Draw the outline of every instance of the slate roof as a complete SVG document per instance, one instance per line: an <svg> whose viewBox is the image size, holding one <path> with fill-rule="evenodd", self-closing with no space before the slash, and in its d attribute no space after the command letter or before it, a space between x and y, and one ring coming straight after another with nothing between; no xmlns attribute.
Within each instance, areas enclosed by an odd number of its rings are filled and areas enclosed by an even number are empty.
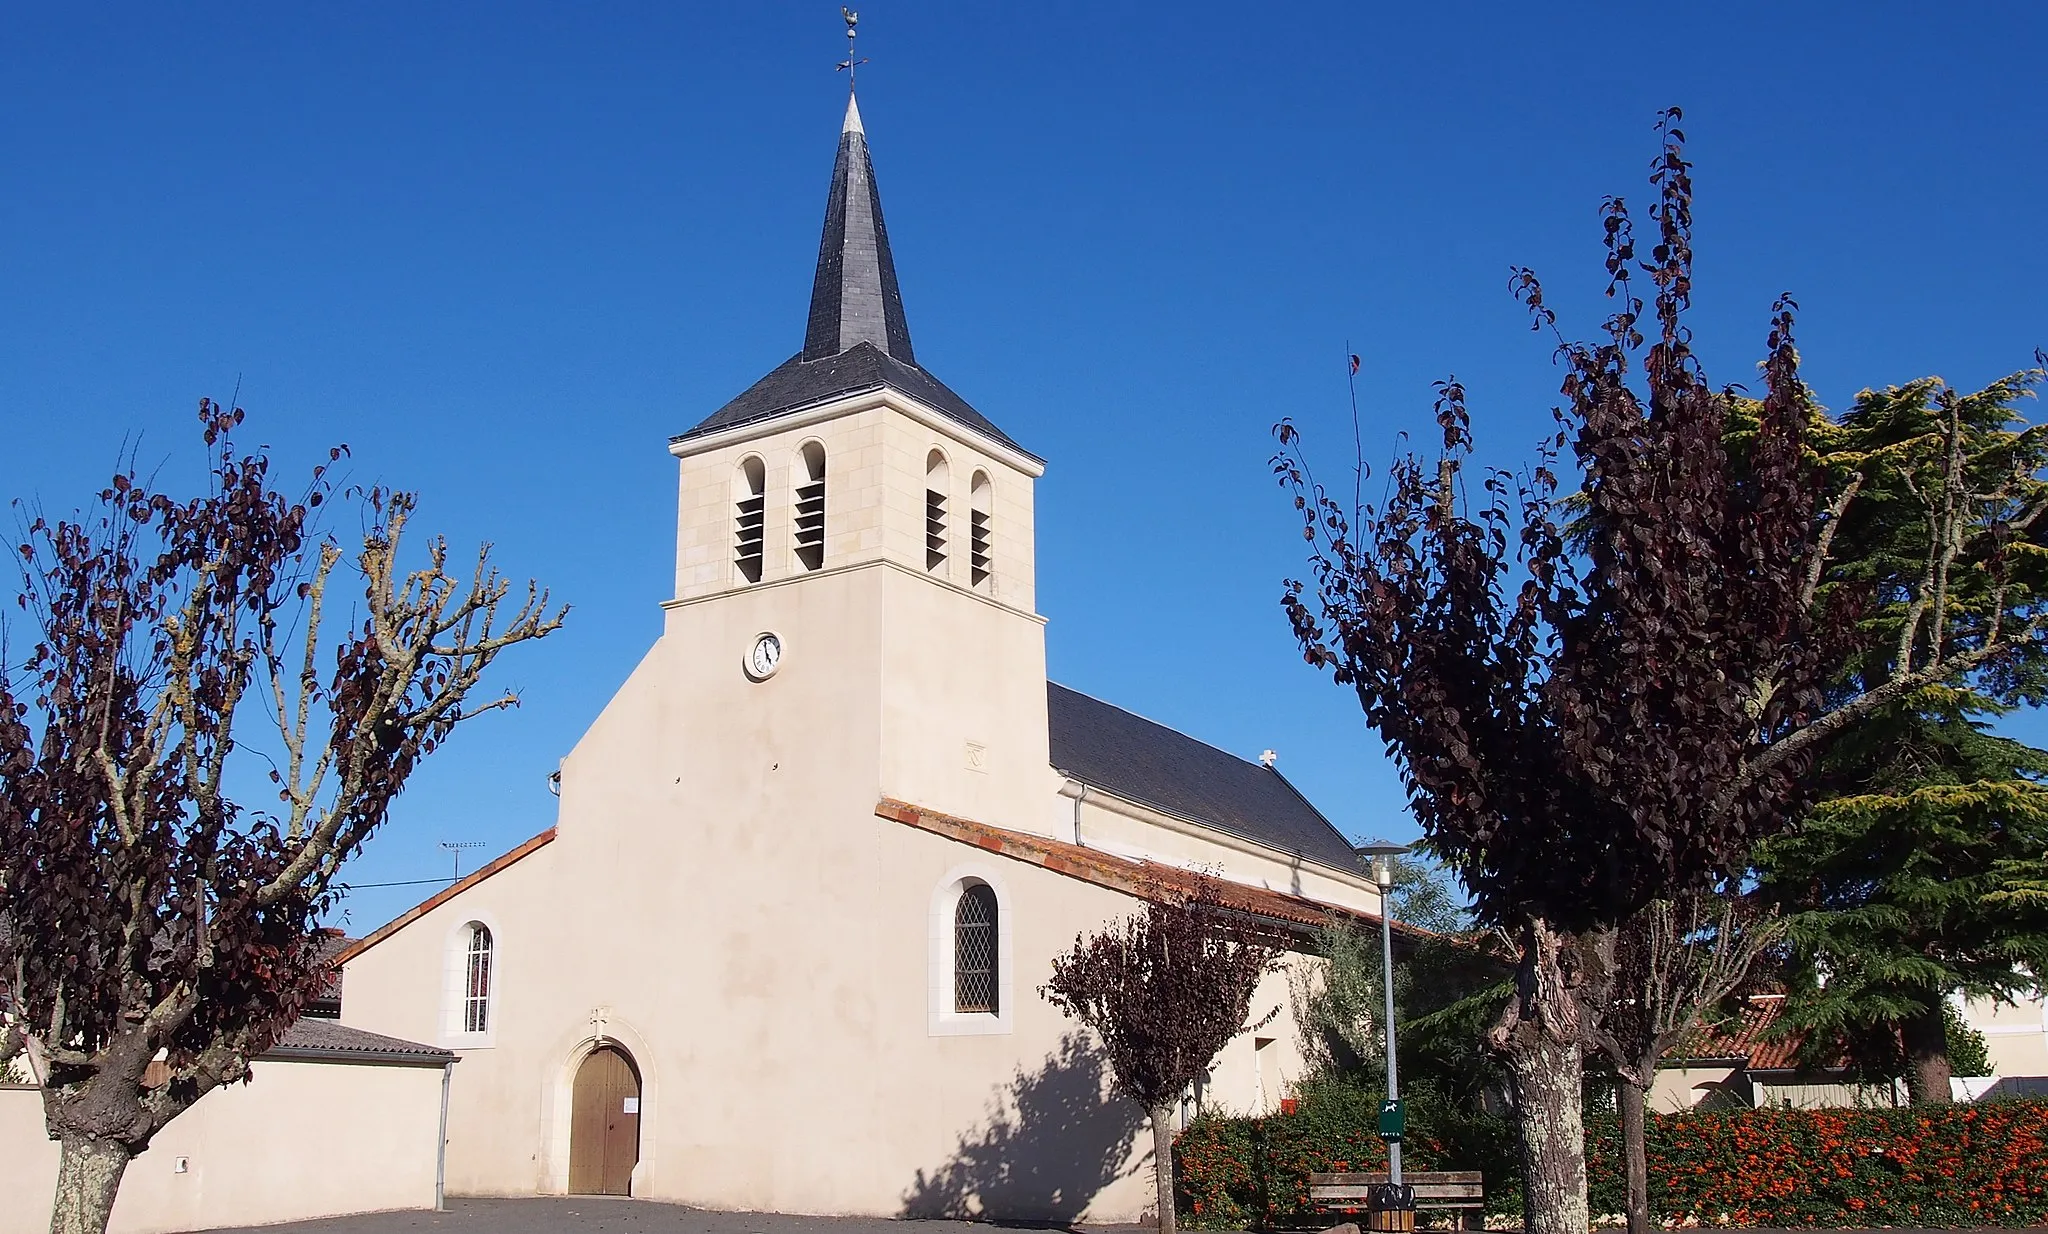
<svg viewBox="0 0 2048 1234"><path fill-rule="evenodd" d="M1275 769L1240 758L1160 724L1055 683L1047 683L1051 764L1065 775L1125 799L1345 871L1359 868L1351 842Z"/></svg>
<svg viewBox="0 0 2048 1234"><path fill-rule="evenodd" d="M374 1061L441 1065L455 1058L451 1051L348 1027L331 1020L304 1017L293 1024L265 1057Z"/></svg>
<svg viewBox="0 0 2048 1234"><path fill-rule="evenodd" d="M672 443L767 419L847 395L888 387L918 400L942 415L1014 449L1022 449L959 396L916 364L865 134L856 104L850 97L830 187L803 349L697 425L672 439Z"/></svg>
<svg viewBox="0 0 2048 1234"><path fill-rule="evenodd" d="M708 418L672 440L679 442L728 428L760 421L847 395L888 388L910 396L957 423L1029 455L1009 437L942 382L916 366L895 359L864 339L840 354L809 360L800 351Z"/></svg>

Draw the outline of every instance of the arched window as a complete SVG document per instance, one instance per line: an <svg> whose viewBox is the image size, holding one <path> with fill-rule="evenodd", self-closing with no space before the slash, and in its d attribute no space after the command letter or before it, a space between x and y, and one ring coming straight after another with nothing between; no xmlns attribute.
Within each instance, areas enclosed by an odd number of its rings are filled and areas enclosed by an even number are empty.
<svg viewBox="0 0 2048 1234"><path fill-rule="evenodd" d="M824 562L826 523L826 452L820 443L814 441L803 444L799 451L799 478L795 491L795 554L801 569L808 571L820 570Z"/></svg>
<svg viewBox="0 0 2048 1234"><path fill-rule="evenodd" d="M479 921L469 924L464 970L463 1031L467 1033L480 1034L489 1031L493 951L493 941L490 929Z"/></svg>
<svg viewBox="0 0 2048 1234"><path fill-rule="evenodd" d="M759 582L762 576L765 527L765 465L759 457L749 457L741 461L734 479L735 523L735 566L740 577L750 583Z"/></svg>
<svg viewBox="0 0 2048 1234"><path fill-rule="evenodd" d="M963 888L955 910L954 1009L956 1013L994 1013L998 1011L998 905L994 890L985 883L975 882Z"/></svg>
<svg viewBox="0 0 2048 1234"><path fill-rule="evenodd" d="M993 572L991 539L992 501L992 486L987 472L977 471L973 474L970 498L970 584L978 589L984 589Z"/></svg>
<svg viewBox="0 0 2048 1234"><path fill-rule="evenodd" d="M932 449L927 460L926 525L926 558L928 572L941 572L947 558L947 506L949 487L949 468L944 454L939 449Z"/></svg>

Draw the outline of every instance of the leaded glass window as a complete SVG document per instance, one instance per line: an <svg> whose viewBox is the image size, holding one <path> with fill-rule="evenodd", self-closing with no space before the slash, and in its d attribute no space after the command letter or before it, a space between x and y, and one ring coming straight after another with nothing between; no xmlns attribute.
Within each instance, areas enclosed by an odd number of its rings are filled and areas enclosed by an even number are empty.
<svg viewBox="0 0 2048 1234"><path fill-rule="evenodd" d="M489 1028L491 977L493 942L491 932L482 923L471 923L466 954L463 1031L470 1033L485 1033Z"/></svg>
<svg viewBox="0 0 2048 1234"><path fill-rule="evenodd" d="M993 889L984 883L973 883L964 888L957 905L955 917L955 1011L959 1013L997 1013L997 902Z"/></svg>

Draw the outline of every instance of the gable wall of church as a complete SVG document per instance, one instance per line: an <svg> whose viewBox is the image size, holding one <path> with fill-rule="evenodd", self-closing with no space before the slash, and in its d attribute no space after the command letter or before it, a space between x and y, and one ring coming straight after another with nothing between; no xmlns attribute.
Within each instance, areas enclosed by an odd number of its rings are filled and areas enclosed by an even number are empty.
<svg viewBox="0 0 2048 1234"><path fill-rule="evenodd" d="M935 592L894 570L869 568L669 610L667 631L565 763L556 840L428 913L348 966L345 1023L458 1048L449 1152L450 1188L458 1193L519 1195L567 1188L569 1106L575 1068L601 1032L628 1049L642 1073L642 1162L635 1193L714 1207L885 1214L987 1204L1002 1215L1134 1219L1146 1202L1136 1113L1084 1088L1101 1080L1100 1060L1035 990L1074 935L1136 910L1129 897L874 816L890 709L881 703L892 621L914 631L915 596ZM963 876L1000 885L1009 956L1001 1031L978 1032L941 1022L948 988L933 965L945 947L934 905ZM1209 1090L1214 1103L1244 1109L1300 1074L1282 976L1260 994L1277 1019L1227 1048ZM496 942L490 1041L466 1046L447 1034L457 941L470 920L488 922ZM986 801L991 822L1015 826L1060 805L1039 747L1039 787L1014 799ZM786 659L768 682L749 682L739 669L747 639L765 625L785 634ZM985 1176L995 1158L1024 1165L1025 1187ZM973 609L1024 627L1026 619L979 604Z"/></svg>

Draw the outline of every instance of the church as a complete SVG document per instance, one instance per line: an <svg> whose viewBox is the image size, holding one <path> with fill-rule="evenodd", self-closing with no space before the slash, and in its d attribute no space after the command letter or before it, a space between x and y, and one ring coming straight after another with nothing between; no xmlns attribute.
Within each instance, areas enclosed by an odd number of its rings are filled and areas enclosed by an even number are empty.
<svg viewBox="0 0 2048 1234"><path fill-rule="evenodd" d="M1047 465L925 368L914 351L861 115L850 97L834 163L802 349L668 444L679 465L675 580L661 635L560 766L557 823L347 949L342 1026L452 1051L445 1143L447 1191L467 1195L628 1194L713 1208L808 1213L1110 1221L1139 1219L1151 1198L1143 1112L1110 1094L1105 1066L1082 1031L1038 995L1055 955L1089 932L1212 876L1225 903L1304 939L1258 992L1251 1030L1230 1043L1192 1103L1234 1112L1275 1110L1304 1067L1289 994L1314 968L1305 940L1333 914L1376 920L1380 901L1346 838L1271 765L1229 754L1046 678L1045 626L1034 602L1034 482Z"/></svg>

